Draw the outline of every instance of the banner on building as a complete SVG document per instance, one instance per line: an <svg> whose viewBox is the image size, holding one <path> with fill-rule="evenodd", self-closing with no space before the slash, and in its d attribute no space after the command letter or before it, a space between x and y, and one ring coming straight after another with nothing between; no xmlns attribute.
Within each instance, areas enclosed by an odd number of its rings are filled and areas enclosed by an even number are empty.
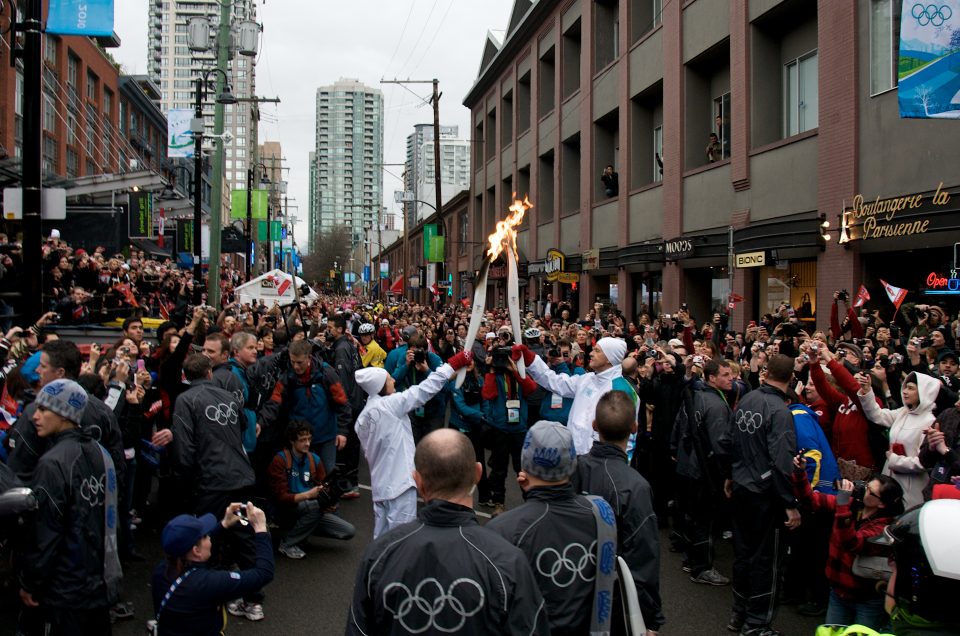
<svg viewBox="0 0 960 636"><path fill-rule="evenodd" d="M256 189L252 191L253 193L251 201L251 215L253 219L267 219L268 215L268 204L269 194L267 190ZM231 218L245 220L247 215L247 190L231 190Z"/></svg>
<svg viewBox="0 0 960 636"><path fill-rule="evenodd" d="M50 34L112 37L114 29L114 0L50 0L48 17L45 31Z"/></svg>
<svg viewBox="0 0 960 636"><path fill-rule="evenodd" d="M380 268L380 279L389 279L389 262L381 262L379 266Z"/></svg>
<svg viewBox="0 0 960 636"><path fill-rule="evenodd" d="M281 221L270 221L270 235L268 239L267 234L267 221L259 221L257 224L257 234L255 238L258 241L272 241L276 242L281 240Z"/></svg>
<svg viewBox="0 0 960 636"><path fill-rule="evenodd" d="M442 263L444 259L445 236L438 236L438 226L435 224L425 224L423 231L423 237L424 257L427 263Z"/></svg>
<svg viewBox="0 0 960 636"><path fill-rule="evenodd" d="M194 158L195 140L190 126L194 115L194 109L170 109L167 116L168 124L168 139L167 143L168 151L167 158Z"/></svg>
<svg viewBox="0 0 960 636"><path fill-rule="evenodd" d="M960 119L960 0L939 0L925 3L914 0L904 0L902 6L898 69L898 93L900 114L901 118L923 118Z"/></svg>
<svg viewBox="0 0 960 636"><path fill-rule="evenodd" d="M133 238L148 239L153 238L153 224L154 220L153 193L144 191L134 192L129 194L128 216L128 237Z"/></svg>

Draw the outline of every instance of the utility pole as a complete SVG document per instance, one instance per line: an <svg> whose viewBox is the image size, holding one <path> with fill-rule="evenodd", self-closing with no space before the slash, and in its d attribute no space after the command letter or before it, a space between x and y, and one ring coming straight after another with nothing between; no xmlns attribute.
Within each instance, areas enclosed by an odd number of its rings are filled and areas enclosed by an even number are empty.
<svg viewBox="0 0 960 636"><path fill-rule="evenodd" d="M214 129L216 150L214 159L209 231L210 240L208 270L208 304L219 310L220 306L220 251L222 216L222 201L224 150L222 137L215 137L223 134L224 124L224 105L218 102L215 105ZM217 95L223 94L227 81L227 68L231 43L231 22L232 0L220 0L220 20L216 37L217 67L223 73L218 73L216 88ZM193 240L201 242L201 235L196 235Z"/></svg>
<svg viewBox="0 0 960 636"><path fill-rule="evenodd" d="M432 84L433 91L430 99L427 103L432 103L434 119L434 142L435 184L435 198L438 224L437 235L444 236L445 225L443 218L441 189L440 140L439 107L439 100L442 94L439 90L439 80L435 78L431 80L381 80L381 84ZM445 271L442 262L437 265L437 283ZM404 251L407 252L406 225L405 218L405 240ZM445 244L444 257L446 257L447 248Z"/></svg>
<svg viewBox="0 0 960 636"><path fill-rule="evenodd" d="M41 218L42 196L42 91L41 87L42 67L41 51L42 0L27 0L23 3L24 21L16 26L17 11L11 5L11 28L24 34L23 48L15 48L16 36L11 35L11 65L15 67L17 57L23 60L24 72L23 111L22 196L23 264L26 275L22 277L21 311L23 315L19 321L23 324L39 319L43 312L42 297L42 241Z"/></svg>

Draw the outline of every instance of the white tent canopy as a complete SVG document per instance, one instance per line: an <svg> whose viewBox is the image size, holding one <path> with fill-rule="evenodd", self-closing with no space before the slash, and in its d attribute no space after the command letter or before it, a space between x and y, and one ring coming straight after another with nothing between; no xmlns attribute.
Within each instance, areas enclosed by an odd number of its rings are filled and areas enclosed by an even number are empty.
<svg viewBox="0 0 960 636"><path fill-rule="evenodd" d="M306 283L302 278L295 277L278 269L274 269L259 276L236 288L235 293L236 299L241 303L254 303L262 300L267 307L272 307L275 301L282 305L296 302L296 287L301 287ZM301 301L312 302L320 296L311 288L308 295L299 297ZM284 281L290 282L291 278L295 278L294 283L287 285L282 294L277 294Z"/></svg>

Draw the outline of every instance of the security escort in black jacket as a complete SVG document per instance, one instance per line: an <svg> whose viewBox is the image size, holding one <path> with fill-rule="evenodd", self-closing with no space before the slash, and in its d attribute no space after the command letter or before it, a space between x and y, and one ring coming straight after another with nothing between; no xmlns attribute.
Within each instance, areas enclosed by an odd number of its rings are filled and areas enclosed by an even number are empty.
<svg viewBox="0 0 960 636"><path fill-rule="evenodd" d="M521 453L521 470L517 478L524 495L525 503L494 518L486 526L522 550L531 566L545 600L551 635L556 636L577 636L594 632L609 632L611 614L620 609L611 605L616 553L616 526L613 512L608 503L598 496L593 501L574 492L569 478L576 472L577 457L572 434L566 426L556 422L540 421L527 432ZM607 529L606 536L601 536L601 522ZM606 599L606 603L593 603L595 598ZM601 579L598 586L598 560ZM604 593L604 580L610 589ZM595 512L594 504L603 508ZM597 629L591 629L594 618Z"/></svg>
<svg viewBox="0 0 960 636"><path fill-rule="evenodd" d="M27 482L31 480L39 459L49 447L50 442L38 436L33 419L37 407L35 403L27 405L9 433L10 445L10 455L7 463L22 481ZM107 448L115 465L121 488L124 481L125 467L122 434L113 410L96 397L88 395L87 406L84 410L80 428ZM45 344L40 354L40 361L37 370L41 387L56 379L77 379L81 368L81 353L74 343L62 340L55 340Z"/></svg>
<svg viewBox="0 0 960 636"><path fill-rule="evenodd" d="M785 527L791 530L800 526L800 516L792 490L793 458L797 451L795 428L786 393L793 376L794 359L778 353L768 360L766 375L760 388L743 397L733 415L734 458L731 479L725 487L728 496L733 498L732 517L734 540L733 607L729 628L740 628L743 635L750 636L769 633L776 601L780 562L786 541L779 541L780 528Z"/></svg>
<svg viewBox="0 0 960 636"><path fill-rule="evenodd" d="M654 511L650 484L627 462L626 447L630 434L637 431L636 412L632 400L622 391L612 391L603 395L598 402L594 427L600 437L587 455L578 458L578 466L574 483L577 491L601 496L610 504L615 514L617 528L619 552L631 570L637 589L641 611L648 631L658 631L665 621L662 611L659 581L660 548L657 517Z"/></svg>
<svg viewBox="0 0 960 636"><path fill-rule="evenodd" d="M47 383L38 393L33 421L40 439L50 442L49 449L39 458L31 485L38 501L34 539L20 555L20 598L28 610L21 618L19 633L98 635L110 633L109 608L118 598L122 575L117 549L118 485L113 462L109 454L78 426L88 402L86 391L71 380L58 379Z"/></svg>
<svg viewBox="0 0 960 636"><path fill-rule="evenodd" d="M418 512L418 520L398 527L380 536L367 548L357 573L353 601L348 613L345 633L350 636L444 633L484 636L549 634L545 605L524 553L493 532L479 526L472 508L472 489L479 478L480 467L469 439L453 429L441 429L426 436L416 448L414 479L426 505Z"/></svg>
<svg viewBox="0 0 960 636"><path fill-rule="evenodd" d="M729 579L719 574L713 567L713 523L723 495L724 482L730 477L732 456L731 411L727 396L732 387L733 379L732 369L726 360L712 359L703 366L703 381L688 389L684 399L684 404L675 424L672 450L677 460L677 502L682 522L679 528L686 564L690 569L692 582L717 586L729 585Z"/></svg>

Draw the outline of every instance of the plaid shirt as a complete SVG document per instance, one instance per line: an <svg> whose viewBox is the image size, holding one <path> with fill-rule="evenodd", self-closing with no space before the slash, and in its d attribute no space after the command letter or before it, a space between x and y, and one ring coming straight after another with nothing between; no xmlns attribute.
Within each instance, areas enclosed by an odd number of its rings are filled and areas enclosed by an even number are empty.
<svg viewBox="0 0 960 636"><path fill-rule="evenodd" d="M875 556L886 554L888 550L883 547L868 543L868 539L881 534L886 526L893 522L894 518L883 516L882 510L874 517L864 520L852 512L849 505L838 505L835 496L812 490L805 472L795 472L793 478L794 491L798 501L815 511L828 511L834 514L834 522L829 545L829 551L825 574L834 590L841 599L854 602L872 599L880 595L877 589L878 581L855 576L852 571L854 560L858 555Z"/></svg>

